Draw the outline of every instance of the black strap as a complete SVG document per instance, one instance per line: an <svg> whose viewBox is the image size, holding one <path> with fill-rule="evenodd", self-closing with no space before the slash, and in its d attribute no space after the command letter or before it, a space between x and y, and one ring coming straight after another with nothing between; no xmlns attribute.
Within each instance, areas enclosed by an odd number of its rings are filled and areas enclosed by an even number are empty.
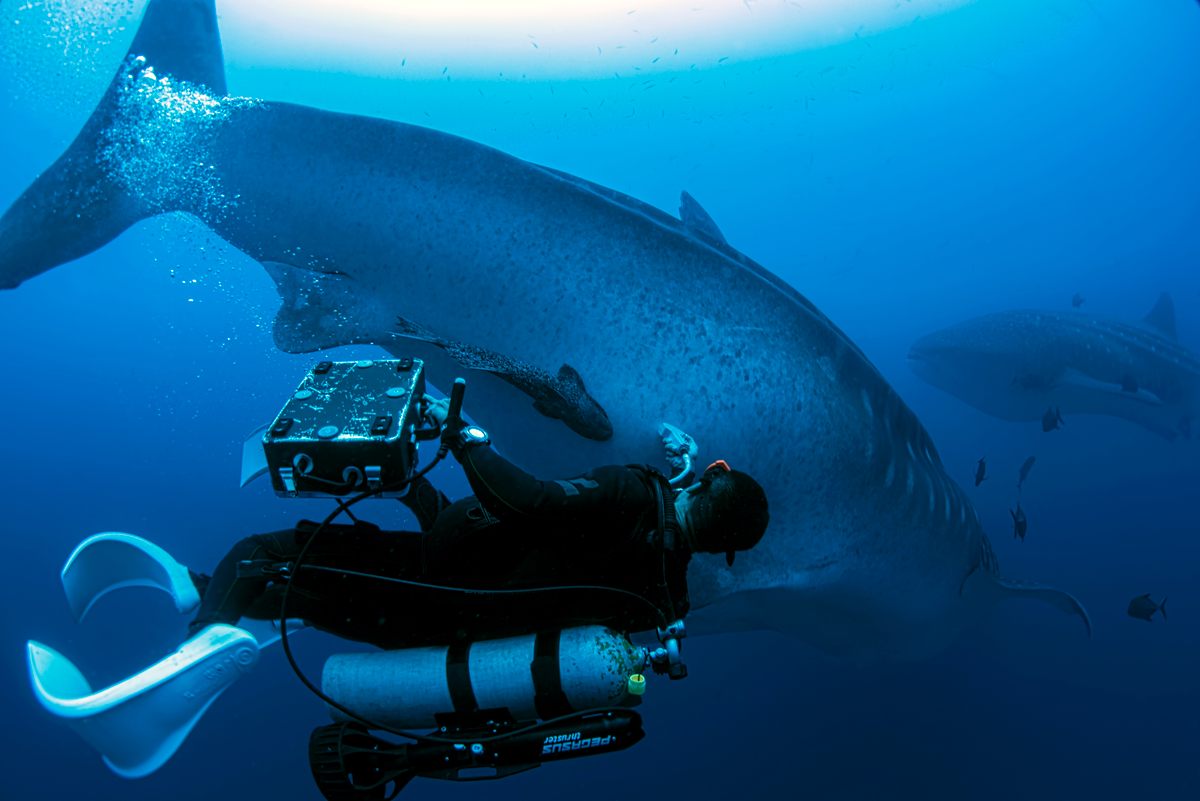
<svg viewBox="0 0 1200 801"><path fill-rule="evenodd" d="M463 642L451 645L448 649L446 659L446 673L447 683L454 711L458 713L468 714L476 712L479 707L471 683L468 662L470 643Z"/></svg>
<svg viewBox="0 0 1200 801"><path fill-rule="evenodd" d="M559 655L561 631L557 630L549 632L541 632L535 635L534 648L534 656L530 666L535 693L535 708L539 719L546 720L561 716L574 711L563 690L561 680Z"/></svg>
<svg viewBox="0 0 1200 801"><path fill-rule="evenodd" d="M674 503L667 501L667 493L672 489L669 480L659 471L648 465L629 465L628 467L641 471L645 475L651 486L655 497L656 517L656 527L651 536L651 545L659 551L661 569L656 579L658 596L665 602L665 612L670 622L676 620L679 616L670 588L667 572L667 552L676 550L680 534Z"/></svg>
<svg viewBox="0 0 1200 801"><path fill-rule="evenodd" d="M660 519L659 524L662 531L663 546L667 550L677 550L680 533L675 506L673 502L664 502L663 515ZM664 497L665 493L673 489L666 477L658 473L655 477L660 498Z"/></svg>
<svg viewBox="0 0 1200 801"><path fill-rule="evenodd" d="M667 494L673 490L669 479L654 467L641 464L631 464L626 467L642 473L655 497L657 525L650 533L648 541L657 547L661 546L668 550L675 550L678 544L679 528L674 504L666 502Z"/></svg>

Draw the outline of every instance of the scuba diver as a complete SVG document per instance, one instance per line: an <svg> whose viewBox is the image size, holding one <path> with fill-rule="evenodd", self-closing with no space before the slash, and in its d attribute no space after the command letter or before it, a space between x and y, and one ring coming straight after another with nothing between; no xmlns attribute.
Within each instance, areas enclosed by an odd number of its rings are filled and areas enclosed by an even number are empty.
<svg viewBox="0 0 1200 801"><path fill-rule="evenodd" d="M442 439L463 469L474 494L452 504L423 477L415 479L402 500L418 520L422 533L386 531L364 521L328 526L306 554L305 565L322 568L322 579L296 582L287 615L339 636L390 648L438 641L438 632L451 632L451 639L527 630L531 614L541 626L600 621L630 631L648 630L684 617L688 611L687 566L693 552L724 554L731 566L736 552L754 547L767 529L768 513L766 494L753 478L717 460L692 484L677 492L660 472L644 466L604 466L567 480L540 481L495 452L485 431L458 421L447 425L448 400L425 397L425 417L443 430ZM189 630L195 635L214 623L235 625L244 617L265 620L280 619L281 575L309 541L317 524L303 521L293 529L248 537L235 545L221 561L211 577L191 574L202 601ZM391 589L385 581L372 582L367 574L482 590L575 587L593 592L565 593L549 602L536 594L470 611L459 620L456 605L433 600L419 618L386 612ZM659 537L657 514L660 497L666 526Z"/></svg>
<svg viewBox="0 0 1200 801"><path fill-rule="evenodd" d="M627 748L643 736L637 714L645 667L677 679L687 675L678 650L688 608L687 567L694 552L724 554L727 564L760 541L769 521L766 495L756 480L718 460L692 481L692 438L664 423L668 459L683 469L671 480L650 466L605 466L572 478L540 481L495 452L486 431L461 419L462 379L448 402L425 396L420 361L323 362L313 369L260 442L279 495L334 497L339 507L323 521L241 539L208 577L189 569L151 541L117 531L94 535L76 547L61 574L68 601L79 619L107 592L130 585L166 590L181 613L194 615L187 638L174 653L113 686L95 692L70 660L39 641L27 643L30 678L38 701L100 751L111 770L130 779L153 773L172 756L216 697L256 665L260 650L279 639L302 681L347 721L315 730L309 744L314 777L326 798L375 798L375 789L361 796L356 774L401 786L414 776L460 780L458 770L497 769L496 779L547 761ZM287 630L304 624L385 651L330 657L322 676L327 696L300 673L287 644ZM414 513L421 532L385 531L352 515L350 506L369 496L397 497ZM451 504L423 475L449 452L463 468L474 494ZM351 485L376 487L347 502L337 481L319 477L315 462L330 468L326 476L356 475ZM382 454L399 458L401 481L389 483L370 465ZM438 458L415 472L417 439L440 439ZM408 747L370 739L366 728L379 728L417 741ZM661 648L634 647L630 633L656 631ZM429 727L450 735L415 735L396 728ZM303 449L282 458L270 449L289 443ZM347 420L364 420L369 430L356 434ZM469 749L449 736L475 739ZM378 406L363 418L364 402ZM333 524L340 513L353 522Z"/></svg>

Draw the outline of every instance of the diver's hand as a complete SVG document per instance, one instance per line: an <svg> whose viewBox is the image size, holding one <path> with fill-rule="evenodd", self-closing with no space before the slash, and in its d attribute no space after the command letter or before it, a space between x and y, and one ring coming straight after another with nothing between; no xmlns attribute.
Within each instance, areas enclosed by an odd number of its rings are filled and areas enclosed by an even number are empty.
<svg viewBox="0 0 1200 801"><path fill-rule="evenodd" d="M444 426L448 416L449 406L449 398L442 398L438 399L426 394L422 400L422 416L432 424L439 428Z"/></svg>
<svg viewBox="0 0 1200 801"><path fill-rule="evenodd" d="M695 459L698 453L698 447L694 439L676 426L664 422L659 425L658 432L664 447L666 460L676 472L690 468L690 461Z"/></svg>

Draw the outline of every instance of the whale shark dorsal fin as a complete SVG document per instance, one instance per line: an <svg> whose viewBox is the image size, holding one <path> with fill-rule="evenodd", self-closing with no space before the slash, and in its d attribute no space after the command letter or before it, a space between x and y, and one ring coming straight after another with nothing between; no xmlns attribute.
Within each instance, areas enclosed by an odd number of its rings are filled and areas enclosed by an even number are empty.
<svg viewBox="0 0 1200 801"><path fill-rule="evenodd" d="M1177 338L1177 332L1175 318L1174 304L1169 294L1164 292L1159 297L1156 303L1149 313L1142 319L1143 323L1172 338Z"/></svg>
<svg viewBox="0 0 1200 801"><path fill-rule="evenodd" d="M150 0L145 9L138 31L128 52L129 57L143 56L159 76L168 76L195 84L202 84L216 94L225 95L227 91L223 57L214 0Z"/></svg>
<svg viewBox="0 0 1200 801"><path fill-rule="evenodd" d="M722 244L728 244L725 238L713 219L687 191L682 191L680 199L680 218L686 227L694 233L699 233L709 237Z"/></svg>

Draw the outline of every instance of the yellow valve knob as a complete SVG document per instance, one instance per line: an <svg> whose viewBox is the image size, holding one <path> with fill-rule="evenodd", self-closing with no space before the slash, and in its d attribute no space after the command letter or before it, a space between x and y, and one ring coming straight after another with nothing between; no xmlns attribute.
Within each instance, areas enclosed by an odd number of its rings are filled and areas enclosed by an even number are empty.
<svg viewBox="0 0 1200 801"><path fill-rule="evenodd" d="M645 681L645 677L641 674L633 674L629 676L627 683L627 690L630 695L641 697L644 694L646 686Z"/></svg>

